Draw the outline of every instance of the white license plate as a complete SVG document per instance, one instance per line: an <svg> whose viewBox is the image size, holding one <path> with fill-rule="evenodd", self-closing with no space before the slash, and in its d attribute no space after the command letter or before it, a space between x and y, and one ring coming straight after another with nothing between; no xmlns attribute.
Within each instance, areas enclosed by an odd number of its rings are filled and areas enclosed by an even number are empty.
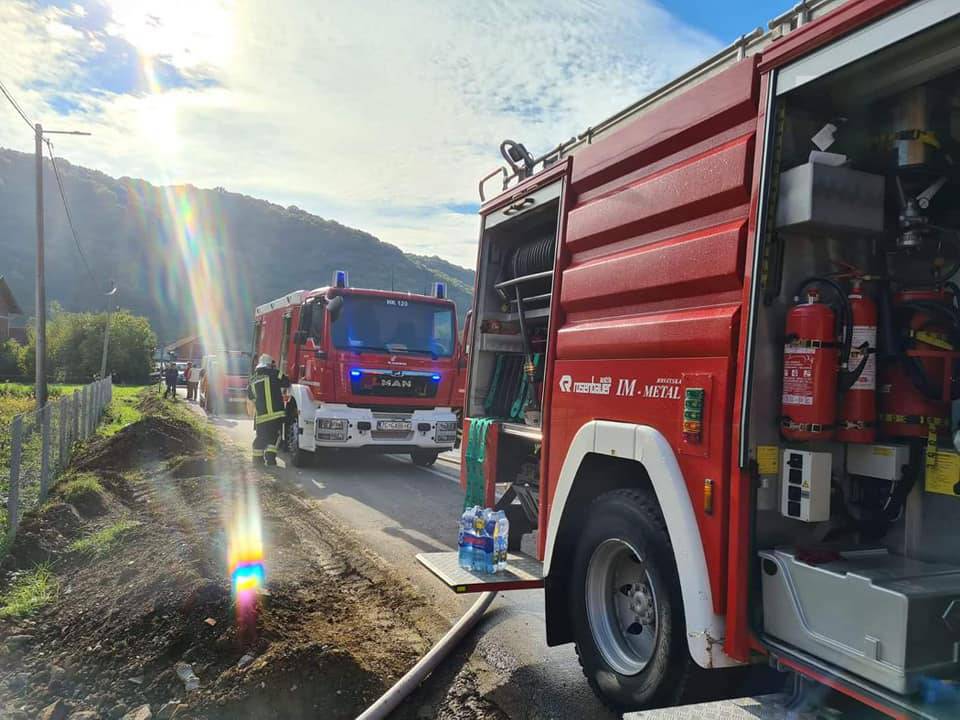
<svg viewBox="0 0 960 720"><path fill-rule="evenodd" d="M377 422L377 430L396 431L409 431L413 425L408 421L381 420Z"/></svg>

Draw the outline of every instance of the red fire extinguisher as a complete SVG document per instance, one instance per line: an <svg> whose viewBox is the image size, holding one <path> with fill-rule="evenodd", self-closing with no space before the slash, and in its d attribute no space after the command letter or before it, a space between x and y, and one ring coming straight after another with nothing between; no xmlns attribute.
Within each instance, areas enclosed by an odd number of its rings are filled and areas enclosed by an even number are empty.
<svg viewBox="0 0 960 720"><path fill-rule="evenodd" d="M816 289L811 288L806 291L806 300L795 305L787 311L784 354L781 414L781 432L789 441L828 440L834 435L837 407L837 389L839 366L839 352L836 328L836 314L828 304L822 302Z"/></svg>
<svg viewBox="0 0 960 720"><path fill-rule="evenodd" d="M841 442L872 443L876 438L876 351L878 316L876 303L862 293L862 277L853 277L851 292L848 296L848 303L851 313L851 343L848 364L848 370L856 374L856 378L847 390L843 393L838 417L836 439Z"/></svg>
<svg viewBox="0 0 960 720"><path fill-rule="evenodd" d="M929 437L931 433L940 434L949 431L951 389L948 384L953 361L956 356L951 338L951 309L954 303L953 295L945 289L919 289L901 291L894 296L893 303L907 347L897 359L888 363L884 370L880 398L881 429L885 435L907 437Z"/></svg>

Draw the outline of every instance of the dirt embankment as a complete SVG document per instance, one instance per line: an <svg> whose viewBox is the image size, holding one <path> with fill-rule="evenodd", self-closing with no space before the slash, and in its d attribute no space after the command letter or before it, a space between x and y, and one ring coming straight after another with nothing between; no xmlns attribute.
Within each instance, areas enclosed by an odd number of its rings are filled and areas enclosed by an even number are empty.
<svg viewBox="0 0 960 720"><path fill-rule="evenodd" d="M53 600L31 613L0 618L0 718L217 718L353 718L425 652L441 629L428 604L328 522L311 503L217 443L198 423L151 395L141 403L146 418L84 449L43 510L25 519L15 544L0 571L0 595L6 594L39 563L49 564ZM257 594L255 619L240 622L231 592L227 559L231 520L238 503L254 509L265 543L266 588ZM470 671L463 671L450 691L419 691L416 701L399 711L400 718L429 717L502 718L470 688ZM191 690L193 673L200 686Z"/></svg>

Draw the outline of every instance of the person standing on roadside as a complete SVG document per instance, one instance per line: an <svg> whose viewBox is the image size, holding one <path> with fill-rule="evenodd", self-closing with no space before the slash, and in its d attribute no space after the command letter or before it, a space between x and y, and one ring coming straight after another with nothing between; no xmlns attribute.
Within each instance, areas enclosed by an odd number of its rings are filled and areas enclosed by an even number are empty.
<svg viewBox="0 0 960 720"><path fill-rule="evenodd" d="M277 446L285 415L285 408L282 390L290 387L290 380L275 367L271 355L263 354L260 358L248 385L247 396L254 403L255 409L254 423L255 433L252 448L254 462L261 460L267 465L276 465Z"/></svg>
<svg viewBox="0 0 960 720"><path fill-rule="evenodd" d="M200 368L192 363L188 363L186 370L187 390L187 399L192 400L196 402L198 399L198 390L200 379Z"/></svg>
<svg viewBox="0 0 960 720"><path fill-rule="evenodd" d="M164 379L166 387L164 394L164 398L170 397L175 400L176 398L176 389L178 377L178 371L175 364L171 362L167 364L164 374Z"/></svg>

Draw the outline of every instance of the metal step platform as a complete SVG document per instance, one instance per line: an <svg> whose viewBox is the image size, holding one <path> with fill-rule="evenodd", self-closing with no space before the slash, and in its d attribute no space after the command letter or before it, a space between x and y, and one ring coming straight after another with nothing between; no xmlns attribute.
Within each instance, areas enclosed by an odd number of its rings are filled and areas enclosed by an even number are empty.
<svg viewBox="0 0 960 720"><path fill-rule="evenodd" d="M442 552L422 553L416 555L417 560L455 592L461 594L542 588L544 584L541 562L523 553L508 553L507 566L503 572L492 574L478 573L460 568L457 551Z"/></svg>

